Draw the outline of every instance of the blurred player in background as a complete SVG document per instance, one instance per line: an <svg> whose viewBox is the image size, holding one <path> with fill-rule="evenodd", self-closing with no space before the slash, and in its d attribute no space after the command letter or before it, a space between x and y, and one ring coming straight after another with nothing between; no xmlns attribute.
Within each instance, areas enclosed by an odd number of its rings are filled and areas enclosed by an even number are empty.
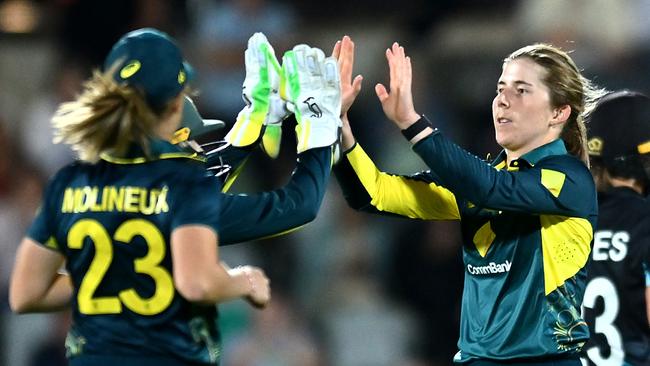
<svg viewBox="0 0 650 366"><path fill-rule="evenodd" d="M274 209L273 203L280 202L294 210L284 211L285 217L297 212L299 204L283 201L302 192L296 188L284 198L272 193L247 200L241 196L232 196L224 208L219 180L205 172L205 159L171 144L179 139L178 129L183 113L194 107L185 95L192 70L183 60L177 47L167 35L150 28L128 33L114 46L105 63L106 72L95 74L78 100L62 106L54 119L60 138L78 151L83 162L66 167L53 179L46 193L45 202L18 253L11 286L11 306L17 312L53 311L64 308L72 301L74 321L66 345L72 365L145 364L165 365L218 364L221 351L214 304L235 297L244 297L256 306L264 306L269 300L268 280L260 269L249 267L230 269L218 263L217 232L221 233L221 221L229 213L236 215L226 221L231 240L241 240L248 228L236 228L237 214L251 215L249 222L260 222L256 213ZM292 65L283 75L287 75L286 93L289 102L296 104L307 92L322 113L316 118L296 118L318 134L298 137L302 154L320 168L304 168L303 178L296 181L315 186L304 199L314 200L319 207L330 168L331 147L337 140L340 127L338 70L334 59L325 60L322 51L302 45L285 54L285 62ZM237 122L245 125L263 121L248 116L260 114L260 105L271 96L260 92L260 79L258 74L251 96L259 103L250 102ZM256 234L290 226L291 220L285 220L275 227L249 228ZM247 67L253 56L259 64L267 55L253 50L247 54ZM266 38L258 36L252 42L258 51L266 47ZM70 276L56 273L64 263ZM267 203L261 207L251 207L252 203Z"/></svg>
<svg viewBox="0 0 650 366"><path fill-rule="evenodd" d="M602 99L589 119L589 152L592 164L592 169L599 195L599 212L583 305L586 320L590 326L591 337L585 348L587 358L592 365L650 365L650 205L645 197L648 193L648 175L645 169L648 165L650 148L650 98L639 93L628 91L618 91L607 95Z"/></svg>
<svg viewBox="0 0 650 366"><path fill-rule="evenodd" d="M397 42L386 51L390 72L390 90L380 83L374 87L385 113L399 128L431 170L411 176L397 176L380 171L355 141L345 113L353 101L362 81L352 78L353 49L345 38L342 45L334 48L340 64L343 95L351 98L342 102L343 148L347 151L334 170L349 204L354 208L368 212L431 220L461 220L463 239L463 255L466 268L462 305L459 351L454 358L455 362L471 365L580 365L578 353L589 337L588 328L580 314L590 248L597 217L596 189L589 172L584 117L602 94L582 76L572 59L558 48L540 44L524 47L510 54L504 61L492 106L496 140L505 149L493 162L487 163L473 156L450 141L414 108L411 91L412 73L411 62Z"/></svg>

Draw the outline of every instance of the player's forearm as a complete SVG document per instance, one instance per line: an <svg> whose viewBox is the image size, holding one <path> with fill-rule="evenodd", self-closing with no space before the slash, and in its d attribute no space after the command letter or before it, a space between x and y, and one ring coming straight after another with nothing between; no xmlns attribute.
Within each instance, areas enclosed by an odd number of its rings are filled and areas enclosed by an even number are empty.
<svg viewBox="0 0 650 366"><path fill-rule="evenodd" d="M50 312L54 312L66 309L70 305L73 292L73 287L68 275L59 274L47 292L42 298L35 298L31 300L12 304L12 308L19 313Z"/></svg>
<svg viewBox="0 0 650 366"><path fill-rule="evenodd" d="M285 187L269 192L264 192L252 195L224 195L221 207L222 226L220 232L220 245L226 245L283 234L308 223L314 220L322 202L330 175L331 157L331 147L326 147L310 149L298 155L297 167L292 176L290 181Z"/></svg>
<svg viewBox="0 0 650 366"><path fill-rule="evenodd" d="M209 270L198 272L198 276L194 277L190 283L177 285L178 290L188 301L209 304L215 304L250 295L252 289L251 283L244 272L236 272L231 274L220 264Z"/></svg>

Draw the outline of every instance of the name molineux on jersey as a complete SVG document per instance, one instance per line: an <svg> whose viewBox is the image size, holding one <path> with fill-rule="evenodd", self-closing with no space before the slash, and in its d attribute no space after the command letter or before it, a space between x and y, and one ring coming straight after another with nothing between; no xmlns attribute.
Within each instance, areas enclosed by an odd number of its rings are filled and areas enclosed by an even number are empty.
<svg viewBox="0 0 650 366"><path fill-rule="evenodd" d="M490 262L488 265L482 266L474 266L470 264L467 265L467 269L470 274L476 275L480 275L495 274L509 272L512 264L510 261L506 260L505 262L501 263Z"/></svg>
<svg viewBox="0 0 650 366"><path fill-rule="evenodd" d="M146 215L165 213L169 211L167 200L168 189L166 186L159 189L148 189L144 187L130 186L107 186L103 187L89 186L81 187L69 187L65 189L61 212L66 213L101 212L123 212L140 213Z"/></svg>

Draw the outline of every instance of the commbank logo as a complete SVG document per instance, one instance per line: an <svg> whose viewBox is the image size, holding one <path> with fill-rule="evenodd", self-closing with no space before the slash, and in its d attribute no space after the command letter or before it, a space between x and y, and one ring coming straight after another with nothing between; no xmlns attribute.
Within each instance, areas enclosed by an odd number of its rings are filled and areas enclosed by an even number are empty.
<svg viewBox="0 0 650 366"><path fill-rule="evenodd" d="M490 262L488 265L482 266L474 266L470 264L467 265L467 269L470 274L476 275L480 275L495 274L509 272L512 264L510 261L506 260L505 262L501 263Z"/></svg>
<svg viewBox="0 0 650 366"><path fill-rule="evenodd" d="M314 102L310 102L315 99L313 98L315 97L309 97L302 102L308 105L307 106L312 113L311 117L320 118L322 115L322 111L318 105Z"/></svg>

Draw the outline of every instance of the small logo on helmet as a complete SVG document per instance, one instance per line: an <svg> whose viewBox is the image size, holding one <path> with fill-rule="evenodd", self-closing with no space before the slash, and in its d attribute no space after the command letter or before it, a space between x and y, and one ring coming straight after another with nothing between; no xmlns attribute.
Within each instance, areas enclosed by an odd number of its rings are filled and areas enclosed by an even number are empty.
<svg viewBox="0 0 650 366"><path fill-rule="evenodd" d="M588 152L590 155L599 156L602 154L603 146L604 143L602 139L598 137L594 137L590 139L589 139L587 144L588 146Z"/></svg>
<svg viewBox="0 0 650 366"><path fill-rule="evenodd" d="M120 77L123 79L127 79L129 78L139 71L141 67L141 63L137 60L132 60L134 61L131 61L123 67L120 71Z"/></svg>
<svg viewBox="0 0 650 366"><path fill-rule="evenodd" d="M180 70L178 76L178 83L181 85L183 85L185 82L187 78L186 74L184 70Z"/></svg>
<svg viewBox="0 0 650 366"><path fill-rule="evenodd" d="M302 102L308 105L307 106L312 113L311 117L319 118L322 116L322 112L321 108L314 102L310 102L315 99L313 98L315 97L309 97Z"/></svg>

